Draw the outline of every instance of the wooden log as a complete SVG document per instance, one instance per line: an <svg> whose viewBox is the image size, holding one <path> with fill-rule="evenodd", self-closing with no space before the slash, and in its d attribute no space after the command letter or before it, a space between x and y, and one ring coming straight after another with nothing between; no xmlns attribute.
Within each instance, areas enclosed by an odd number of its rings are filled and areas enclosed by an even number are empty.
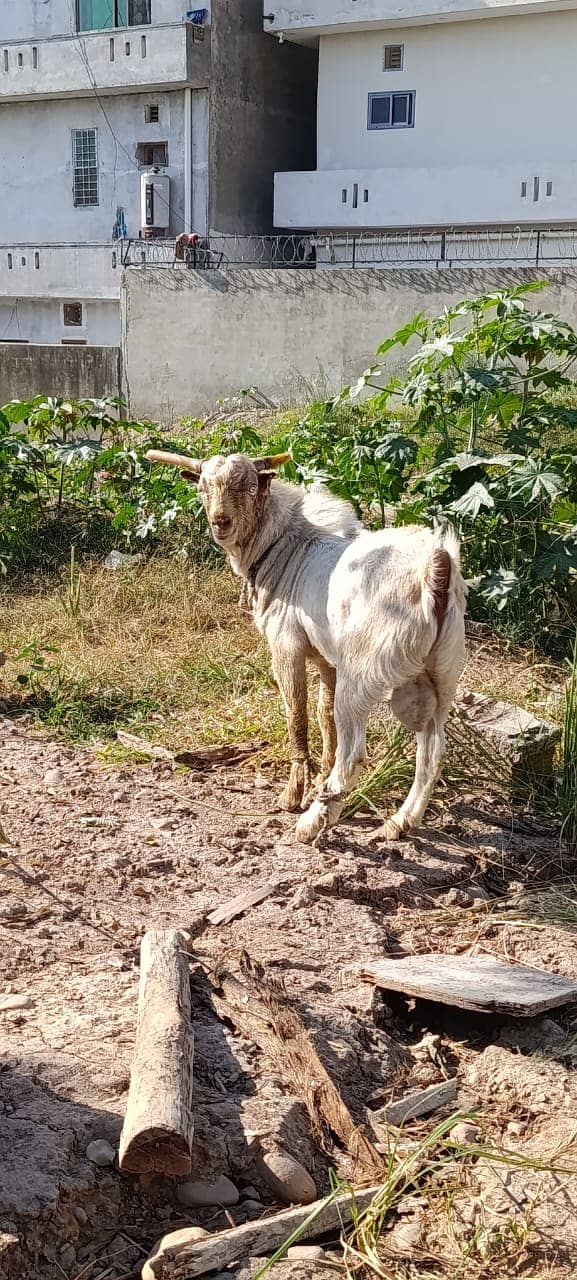
<svg viewBox="0 0 577 1280"><path fill-rule="evenodd" d="M376 1177L383 1170L383 1159L374 1145L369 1125L362 1127L355 1122L338 1089L321 1061L310 1036L296 1010L289 1003L286 993L278 980L266 974L244 951L241 956L242 981L229 972L220 973L216 980L223 996L213 998L216 1010L263 1050L275 1072L307 1109L314 1130L325 1143L329 1135L336 1136L352 1158L354 1175L359 1180Z"/></svg>
<svg viewBox="0 0 577 1280"><path fill-rule="evenodd" d="M255 1222L248 1222L232 1229L200 1239L196 1227L180 1229L163 1237L142 1269L142 1280L185 1280L213 1271L220 1271L241 1257L271 1255L299 1229L301 1239L310 1239L349 1224L361 1212L366 1209L377 1193L382 1191L382 1183L364 1189L317 1201L310 1205L292 1208Z"/></svg>
<svg viewBox="0 0 577 1280"><path fill-rule="evenodd" d="M119 1165L122 1170L139 1173L154 1171L173 1176L190 1174L192 1166L191 1153L193 1133L192 1095L193 1067L193 1039L187 938L180 930L151 930L142 938L136 1038L127 1108L119 1148Z"/></svg>
<svg viewBox="0 0 577 1280"><path fill-rule="evenodd" d="M549 1009L577 1001L577 983L570 979L525 966L505 963L490 956L429 954L393 960L380 960L363 966L360 977L384 989L402 992L413 997L439 1002L478 1012L526 1017L536 1016Z"/></svg>
<svg viewBox="0 0 577 1280"><path fill-rule="evenodd" d="M415 1118L427 1115L443 1106L456 1100L458 1088L458 1082L455 1077L437 1084L414 1091L391 1103L377 1110L370 1113L373 1124L400 1126Z"/></svg>

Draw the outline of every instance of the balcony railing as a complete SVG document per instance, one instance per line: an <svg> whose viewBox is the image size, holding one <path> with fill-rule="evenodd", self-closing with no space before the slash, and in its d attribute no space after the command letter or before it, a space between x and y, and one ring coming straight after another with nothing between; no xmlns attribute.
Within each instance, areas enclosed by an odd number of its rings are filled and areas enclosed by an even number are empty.
<svg viewBox="0 0 577 1280"><path fill-rule="evenodd" d="M119 297L122 260L121 244L28 244L0 244L0 297L37 298L71 298L81 300L85 298L114 299Z"/></svg>
<svg viewBox="0 0 577 1280"><path fill-rule="evenodd" d="M210 60L210 31L190 23L181 23L80 33L38 41L0 42L0 102L41 99L51 96L62 98L88 95L96 91L101 95L135 87L156 88L188 85L193 88L205 88L209 82Z"/></svg>
<svg viewBox="0 0 577 1280"><path fill-rule="evenodd" d="M263 13L265 30L273 34L305 33L310 36L382 29L388 25L397 26L410 22L426 22L443 17L456 21L462 18L490 18L498 14L508 15L550 11L556 7L552 0L494 0L490 5L484 0L406 0L401 7L396 0L311 0L305 5L299 0L282 0L271 5L270 0L264 0Z"/></svg>
<svg viewBox="0 0 577 1280"><path fill-rule="evenodd" d="M496 228L477 228L457 227L434 230L417 228L376 232L255 236L212 235L194 250L188 250L185 262L176 260L174 240L124 241L122 265L144 267L180 267L184 269L247 268L259 269L350 267L354 269L371 268L452 268L482 266L539 266L573 264L577 263L577 225L563 228L535 228L516 226Z"/></svg>

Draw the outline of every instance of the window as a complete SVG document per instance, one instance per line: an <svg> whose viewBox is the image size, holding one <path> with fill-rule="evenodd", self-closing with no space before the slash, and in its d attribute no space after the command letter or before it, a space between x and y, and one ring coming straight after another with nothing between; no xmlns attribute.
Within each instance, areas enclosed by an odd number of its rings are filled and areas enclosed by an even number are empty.
<svg viewBox="0 0 577 1280"><path fill-rule="evenodd" d="M76 347L83 346L87 345L87 339L74 339L62 338L61 341L61 345L72 346Z"/></svg>
<svg viewBox="0 0 577 1280"><path fill-rule="evenodd" d="M150 0L76 0L76 23L78 31L102 30L128 26L149 25L151 21L150 6Z"/></svg>
<svg viewBox="0 0 577 1280"><path fill-rule="evenodd" d="M72 132L73 157L73 197L75 207L85 207L98 205L97 129L79 129Z"/></svg>
<svg viewBox="0 0 577 1280"><path fill-rule="evenodd" d="M144 110L145 123L150 124L159 122L159 104L146 104Z"/></svg>
<svg viewBox="0 0 577 1280"><path fill-rule="evenodd" d="M383 71L402 70L404 61L404 45L384 45L383 67Z"/></svg>
<svg viewBox="0 0 577 1280"><path fill-rule="evenodd" d="M168 164L168 142L153 142L151 143L138 143L136 147L136 158L139 165L143 167L166 167Z"/></svg>
<svg viewBox="0 0 577 1280"><path fill-rule="evenodd" d="M368 101L368 129L376 129L410 128L414 126L415 103L415 90L405 92L383 93L370 93Z"/></svg>
<svg viewBox="0 0 577 1280"><path fill-rule="evenodd" d="M63 303L63 320L64 326L69 326L80 327L83 323L83 309L82 304L76 303Z"/></svg>

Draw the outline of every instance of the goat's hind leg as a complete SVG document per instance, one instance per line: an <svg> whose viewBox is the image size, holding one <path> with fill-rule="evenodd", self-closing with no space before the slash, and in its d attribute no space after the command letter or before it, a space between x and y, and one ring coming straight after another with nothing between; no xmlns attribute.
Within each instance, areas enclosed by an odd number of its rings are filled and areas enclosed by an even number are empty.
<svg viewBox="0 0 577 1280"><path fill-rule="evenodd" d="M446 714L437 713L429 721L425 729L417 733L417 749L414 781L406 799L397 812L383 824L377 835L388 841L397 840L403 832L415 829L420 825L428 803L440 776L445 752L445 741L444 726Z"/></svg>

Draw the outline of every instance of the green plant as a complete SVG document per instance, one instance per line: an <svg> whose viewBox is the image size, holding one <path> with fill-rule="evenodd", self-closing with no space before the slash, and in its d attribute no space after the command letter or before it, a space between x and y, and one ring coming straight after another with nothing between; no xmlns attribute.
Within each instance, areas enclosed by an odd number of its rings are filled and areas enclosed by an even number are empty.
<svg viewBox="0 0 577 1280"><path fill-rule="evenodd" d="M577 418L571 374L577 359L577 335L568 324L549 314L529 309L525 295L542 286L533 284L462 302L431 320L420 314L381 344L377 354L390 359L409 349L406 376L390 378L382 366L374 365L334 400L313 407L304 419L275 442L291 449L294 461L287 473L307 483L321 480L350 501L370 523L426 521L434 525L453 524L461 535L472 613L521 640L533 639L544 650L565 652L577 601Z"/></svg>

